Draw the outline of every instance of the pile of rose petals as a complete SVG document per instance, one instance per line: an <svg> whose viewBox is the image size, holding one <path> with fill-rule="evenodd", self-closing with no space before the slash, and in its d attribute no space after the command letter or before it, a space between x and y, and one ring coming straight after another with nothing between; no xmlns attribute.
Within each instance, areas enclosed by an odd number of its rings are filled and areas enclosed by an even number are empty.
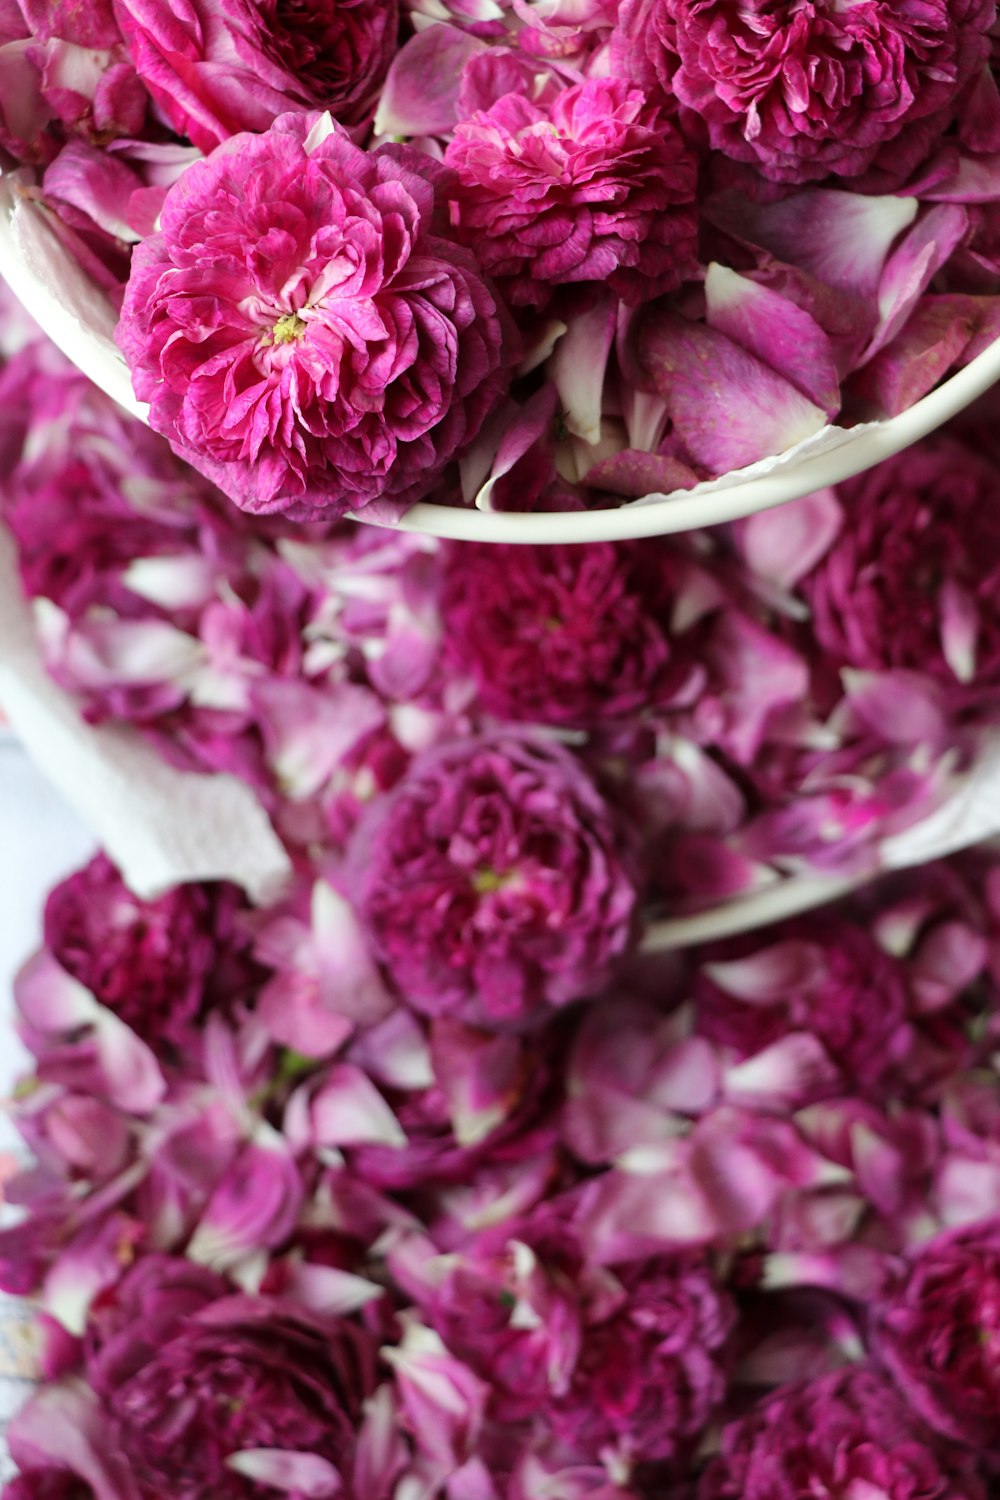
<svg viewBox="0 0 1000 1500"><path fill-rule="evenodd" d="M35 1161L6 1187L21 1220L0 1234L0 1287L35 1299L39 1386L8 1432L19 1471L4 1500L132 1500L348 1496L373 1500L653 1500L851 1492L984 1500L995 1468L1000 1220L1000 1081L996 1069L1000 866L973 855L883 883L849 905L731 942L623 970L557 1016L461 1005L443 986L436 1002L369 958L333 876L304 874L281 907L253 911L232 885L187 885L141 903L102 855L50 893L42 946L15 982L19 1030L36 1060L12 1107Z"/></svg>
<svg viewBox="0 0 1000 1500"><path fill-rule="evenodd" d="M679 490L784 453L826 430L899 414L1000 335L996 207L1000 194L1000 100L991 63L996 7L987 0L862 0L861 5L777 8L746 0L508 0L226 0L8 0L0 29L0 146L14 159L17 190L39 204L81 268L121 311L118 339L154 428L243 510L306 521L359 513L392 520L417 500L504 510L581 510Z"/></svg>

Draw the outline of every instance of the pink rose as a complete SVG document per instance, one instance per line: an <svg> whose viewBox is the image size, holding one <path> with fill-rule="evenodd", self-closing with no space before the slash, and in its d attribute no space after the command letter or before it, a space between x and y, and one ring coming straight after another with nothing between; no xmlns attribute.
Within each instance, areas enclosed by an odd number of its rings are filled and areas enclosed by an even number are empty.
<svg viewBox="0 0 1000 1500"><path fill-rule="evenodd" d="M914 1412L942 1435L995 1455L1000 1451L996 1416L1000 1392L1000 1220L990 1219L979 1224L943 1233L916 1250L894 1289L873 1313L876 1352Z"/></svg>
<svg viewBox="0 0 1000 1500"><path fill-rule="evenodd" d="M509 732L491 737L469 738L419 756L395 789L360 828L352 854L359 881L358 908L378 954L406 1002L426 1014L448 1016L493 1030L536 1023L551 1006L560 1006L596 990L631 946L638 893L632 857L621 823L579 761L555 743Z"/></svg>
<svg viewBox="0 0 1000 1500"><path fill-rule="evenodd" d="M161 232L144 241L135 254L118 334L140 396L150 401L152 424L245 510L335 516L384 496L400 508L428 491L471 439L504 391L515 350L509 320L469 253L439 235L436 217L443 169L429 158L394 146L366 154L323 115L287 114L264 135L234 137L184 174L166 196Z"/></svg>
<svg viewBox="0 0 1000 1500"><path fill-rule="evenodd" d="M166 0L115 0L115 12L136 68L172 127L206 153L237 132L266 130L276 117L290 110L326 109L346 124L358 123L370 108L396 46L397 0L293 0L287 4L274 0L196 0L183 6Z"/></svg>
<svg viewBox="0 0 1000 1500"><path fill-rule="evenodd" d="M697 1500L774 1500L778 1496L832 1495L884 1497L891 1500L982 1500L983 1492L970 1464L935 1442L884 1378L866 1366L844 1369L802 1385L788 1385L723 1430L721 1454L710 1462L697 1488Z"/></svg>
<svg viewBox="0 0 1000 1500"><path fill-rule="evenodd" d="M452 222L460 238L475 249L483 266L504 282L514 303L541 307L558 284L604 281L630 303L673 289L695 268L694 162L674 128L640 90L618 79L596 78L562 91L548 106L538 106L520 93L505 94L489 109L460 122L444 157L459 179L450 199Z"/></svg>
<svg viewBox="0 0 1000 1500"><path fill-rule="evenodd" d="M839 533L819 561L798 585L810 606L814 636L835 665L870 673L894 673L904 689L911 673L932 680L953 708L995 705L1000 682L1000 471L982 454L946 435L922 442L838 488L844 518Z"/></svg>
<svg viewBox="0 0 1000 1500"><path fill-rule="evenodd" d="M987 61L995 7L987 0L906 0L901 4L869 0L842 8L829 4L778 7L758 0L659 0L668 18L654 22L634 6L626 15L645 19L647 31L664 36L680 57L671 85L682 106L682 117L717 150L737 160L753 163L764 175L779 182L802 183L834 175L851 179L868 172L881 192L903 182L936 144L952 119L961 94Z"/></svg>
<svg viewBox="0 0 1000 1500"><path fill-rule="evenodd" d="M81 870L54 887L45 908L45 944L60 966L150 1045L166 1051L189 1042L192 1029L205 1012L251 996L264 974L250 958L250 933L240 931L239 914L246 905L237 887L225 883L180 885L154 901L142 901L132 895L107 857L101 854Z"/></svg>
<svg viewBox="0 0 1000 1500"><path fill-rule="evenodd" d="M703 631L672 631L671 618L684 583L695 578L697 571L677 549L647 542L551 547L457 546L448 551L441 611L447 648L454 665L473 674L483 707L504 717L583 726L636 714L668 703L686 687L695 691L702 678Z"/></svg>

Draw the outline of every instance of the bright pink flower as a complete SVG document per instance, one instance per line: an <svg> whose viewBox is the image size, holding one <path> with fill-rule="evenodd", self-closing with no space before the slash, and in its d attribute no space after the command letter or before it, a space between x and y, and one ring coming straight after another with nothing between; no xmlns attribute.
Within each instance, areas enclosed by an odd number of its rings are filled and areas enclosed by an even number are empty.
<svg viewBox="0 0 1000 1500"><path fill-rule="evenodd" d="M160 231L137 249L118 334L140 396L150 400L152 424L246 510L334 516L384 496L399 507L425 493L472 437L503 392L515 350L509 321L470 253L439 235L437 199L446 175L430 158L392 145L364 153L326 116L288 113L265 134L236 136L187 171L166 196Z"/></svg>
<svg viewBox="0 0 1000 1500"><path fill-rule="evenodd" d="M596 78L562 91L547 108L533 103L521 93L505 94L489 109L460 122L444 158L459 178L450 200L452 222L464 242L474 247L482 264L509 287L512 302L541 307L557 285L580 282L606 282L630 303L674 288L695 268L694 161L673 127L641 91L618 79Z"/></svg>
<svg viewBox="0 0 1000 1500"><path fill-rule="evenodd" d="M910 673L943 687L948 705L995 704L1000 686L1000 507L1000 471L984 456L950 437L933 437L839 487L844 523L830 548L798 586L811 606L814 636L835 665L877 674L894 673L903 689ZM872 680L874 705L887 703L881 675Z"/></svg>
<svg viewBox="0 0 1000 1500"><path fill-rule="evenodd" d="M559 1006L594 992L631 946L637 898L636 874L620 822L579 761L557 744L512 733L460 741L418 757L397 787L360 829L352 854L359 881L358 907L379 955L406 1002L429 1015L445 1015L491 1029L523 1026L541 1018L547 1006Z"/></svg>
<svg viewBox="0 0 1000 1500"><path fill-rule="evenodd" d="M983 1492L971 1466L946 1448L939 1448L885 1378L865 1366L845 1369L803 1385L786 1387L724 1430L721 1455L710 1462L697 1488L698 1500L775 1500L775 1496L834 1495L878 1495L889 1500L981 1500Z"/></svg>
<svg viewBox="0 0 1000 1500"><path fill-rule="evenodd" d="M668 704L685 690L696 692L700 682L699 651L703 632L672 631L671 621L687 585L697 590L702 576L677 550L653 542L554 547L456 546L448 552L441 609L446 647L454 665L473 674L482 707L503 717L555 724L586 725L637 714Z"/></svg>
<svg viewBox="0 0 1000 1500"><path fill-rule="evenodd" d="M156 1050L185 1045L195 1024L208 1010L225 1007L251 995L264 976L250 958L250 933L240 931L239 915L246 905L238 889L226 883L181 885L154 901L141 901L130 893L107 857L99 854L91 863L56 887L49 896L45 911L45 944L60 965Z"/></svg>
<svg viewBox="0 0 1000 1500"><path fill-rule="evenodd" d="M1000 1450L995 1417L1000 1386L1000 1220L995 1219L947 1232L919 1247L883 1304L874 1310L875 1350L913 1411L942 1435L994 1455Z"/></svg>
<svg viewBox="0 0 1000 1500"><path fill-rule="evenodd" d="M236 132L266 130L275 118L289 110L324 108L346 124L357 123L370 108L396 45L397 0L322 0L321 4L276 0L254 5L247 0L198 0L182 8L163 0L115 0L115 11L136 68L172 127L206 153Z"/></svg>
<svg viewBox="0 0 1000 1500"><path fill-rule="evenodd" d="M625 18L634 48L649 48L649 32L679 54L680 65L672 74L672 87L694 131L706 131L710 145L737 160L754 163L768 178L793 184L832 176L854 178L872 168L872 181L885 188L900 184L929 153L952 118L959 96L988 59L994 7L983 0L889 3L867 0L842 10L830 4L773 7L756 0L660 0L666 16L650 24L646 7L629 6Z"/></svg>

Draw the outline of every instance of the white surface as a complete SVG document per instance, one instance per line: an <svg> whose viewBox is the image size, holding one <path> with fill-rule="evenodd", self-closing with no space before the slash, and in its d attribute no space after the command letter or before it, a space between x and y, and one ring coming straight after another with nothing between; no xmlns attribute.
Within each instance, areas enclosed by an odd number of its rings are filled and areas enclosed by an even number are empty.
<svg viewBox="0 0 1000 1500"><path fill-rule="evenodd" d="M398 523L401 529L450 538L513 543L588 542L665 534L721 523L784 504L863 471L913 443L964 408L1000 378L999 341L901 415L851 430L828 428L786 454L670 497L649 496L630 504L578 513L512 514L420 503ZM126 365L112 340L116 316L104 295L91 283L52 232L40 206L20 193L18 181L0 175L0 271L41 327L75 364L129 412L145 421L149 408L135 399Z"/></svg>

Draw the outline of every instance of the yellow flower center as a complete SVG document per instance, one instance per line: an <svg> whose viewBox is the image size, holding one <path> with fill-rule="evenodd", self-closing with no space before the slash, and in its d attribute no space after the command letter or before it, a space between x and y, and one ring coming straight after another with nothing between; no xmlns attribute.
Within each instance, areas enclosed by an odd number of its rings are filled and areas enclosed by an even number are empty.
<svg viewBox="0 0 1000 1500"><path fill-rule="evenodd" d="M281 316L276 323L273 330L272 338L274 345L281 345L295 341L303 336L306 330L307 323L295 312Z"/></svg>

